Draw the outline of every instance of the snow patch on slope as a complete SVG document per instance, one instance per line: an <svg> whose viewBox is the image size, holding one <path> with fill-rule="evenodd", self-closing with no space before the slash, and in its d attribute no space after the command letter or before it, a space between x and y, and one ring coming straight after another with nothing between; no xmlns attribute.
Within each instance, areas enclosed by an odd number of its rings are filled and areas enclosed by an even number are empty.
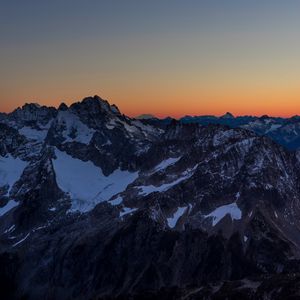
<svg viewBox="0 0 300 300"><path fill-rule="evenodd" d="M266 134L270 132L274 131L283 126L281 125L283 124L272 124L270 128L271 129L269 129L264 133Z"/></svg>
<svg viewBox="0 0 300 300"><path fill-rule="evenodd" d="M19 133L24 136L28 139L37 141L41 142L46 138L48 131L49 130L40 130L34 129L30 127L26 127L26 126L18 130Z"/></svg>
<svg viewBox="0 0 300 300"><path fill-rule="evenodd" d="M187 177L182 177L170 183L164 184L160 186L155 186L151 185L147 186L141 186L138 188L142 190L138 193L141 195L145 196L150 194L154 192L163 192L168 190L174 186L178 184L182 181L189 178L189 177L185 176Z"/></svg>
<svg viewBox="0 0 300 300"><path fill-rule="evenodd" d="M131 214L139 209L137 208L135 208L123 207L122 211L120 213L120 217L122 217L126 215Z"/></svg>
<svg viewBox="0 0 300 300"><path fill-rule="evenodd" d="M186 206L182 207L178 207L178 208L174 214L173 217L169 218L167 218L167 221L168 225L170 228L174 228L176 225L178 220L185 212L188 207L189 206Z"/></svg>
<svg viewBox="0 0 300 300"><path fill-rule="evenodd" d="M165 169L172 165L173 165L178 161L179 161L181 157L177 157L179 158L169 158L163 161L154 168L154 171L160 171Z"/></svg>
<svg viewBox="0 0 300 300"><path fill-rule="evenodd" d="M19 205L19 203L13 200L10 200L4 207L0 207L0 217L2 216L15 207Z"/></svg>
<svg viewBox="0 0 300 300"><path fill-rule="evenodd" d="M20 178L24 170L28 163L18 158L15 158L10 155L6 155L8 156L2 157L0 155L0 187L3 187L7 185L9 186L8 194L13 186Z"/></svg>
<svg viewBox="0 0 300 300"><path fill-rule="evenodd" d="M194 172L198 166L197 164L194 168L186 170L186 171L181 174L182 176L178 178L174 181L169 183L163 184L159 186L147 185L149 186L139 186L136 188L140 189L139 194L140 195L146 196L154 192L164 192L175 186L181 182L193 176Z"/></svg>
<svg viewBox="0 0 300 300"><path fill-rule="evenodd" d="M30 234L29 232L26 236L19 241L12 245L12 247L15 247L25 241L30 235Z"/></svg>
<svg viewBox="0 0 300 300"><path fill-rule="evenodd" d="M66 142L77 142L85 144L89 144L95 132L95 130L90 128L83 123L81 122L80 118L76 115L68 111L60 111L57 117L57 123L58 125L63 127L63 129L62 134L65 139Z"/></svg>
<svg viewBox="0 0 300 300"><path fill-rule="evenodd" d="M241 219L242 215L242 213L241 211L235 202L230 204L221 206L217 208L212 212L208 215L205 216L205 218L212 218L213 222L212 226L213 225L214 226L228 214L229 214L232 220L237 220Z"/></svg>
<svg viewBox="0 0 300 300"><path fill-rule="evenodd" d="M123 197L122 196L118 196L118 197L114 199L109 201L110 204L114 206L120 205L123 201Z"/></svg>
<svg viewBox="0 0 300 300"><path fill-rule="evenodd" d="M72 200L72 204L71 211L87 212L94 208L98 203L109 200L113 196L125 190L129 184L133 182L138 177L138 173L132 173L118 169L108 176L104 175L100 167L95 166L91 161L84 162L56 149L55 152L57 158L53 160L53 164L56 175L57 184L62 191L69 194Z"/></svg>

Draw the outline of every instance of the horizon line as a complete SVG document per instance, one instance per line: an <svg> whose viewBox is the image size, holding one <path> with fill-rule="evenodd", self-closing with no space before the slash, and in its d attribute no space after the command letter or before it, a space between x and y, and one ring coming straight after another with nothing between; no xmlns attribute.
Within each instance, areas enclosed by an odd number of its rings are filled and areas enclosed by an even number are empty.
<svg viewBox="0 0 300 300"><path fill-rule="evenodd" d="M175 116L171 114L166 115L158 117L156 113L147 112L143 112L138 114L129 114L123 113L121 109L120 113L131 118L138 118L144 115L150 115L157 119L163 119L170 118L178 120L187 117L195 118L196 117L213 117L220 118L225 116L228 114L232 115L233 118L250 117L262 118L263 117L273 118L290 119L294 117L300 117L297 113L289 115L272 115L267 113L259 114L235 114L228 111L221 114L213 114L208 113L202 114L201 113L197 114L184 114L179 116ZM68 102L62 101L56 105L49 105L40 103L37 101L26 101L21 105L9 111L0 111L0 113L9 115L18 109L22 109L23 106L28 105L33 105L31 104L37 105L41 107L53 108L58 109L60 105L64 103L69 107L76 103L81 103L84 99L89 98L99 97L102 101L107 101L110 106L114 105L119 108L118 104L112 103L108 100L104 99L97 95L89 96L85 97L80 100L76 100L68 104L69 100Z"/></svg>

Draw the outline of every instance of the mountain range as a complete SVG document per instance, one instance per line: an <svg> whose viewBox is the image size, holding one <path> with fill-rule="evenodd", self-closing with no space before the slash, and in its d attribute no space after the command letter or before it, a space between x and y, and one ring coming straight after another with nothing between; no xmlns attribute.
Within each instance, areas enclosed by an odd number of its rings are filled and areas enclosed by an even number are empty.
<svg viewBox="0 0 300 300"><path fill-rule="evenodd" d="M180 122L186 124L190 124L195 123L203 125L215 124L226 125L232 128L243 128L254 132L259 135L269 137L289 150L296 150L300 148L300 141L299 137L300 131L300 117L297 115L289 118L277 117L273 117L266 115L260 117L254 116L234 116L228 112L220 117L211 115L205 116L186 116L177 120ZM152 115L141 115L142 120L146 116L146 119L150 121L151 119L162 124L170 124L172 118L159 119Z"/></svg>
<svg viewBox="0 0 300 300"><path fill-rule="evenodd" d="M68 106L62 103L58 109L29 103L8 114L0 114L0 294L2 299L298 299L300 295L300 188L299 118L235 117L228 113L222 117L207 116L160 120L150 117L136 119L123 115L117 107L95 95Z"/></svg>

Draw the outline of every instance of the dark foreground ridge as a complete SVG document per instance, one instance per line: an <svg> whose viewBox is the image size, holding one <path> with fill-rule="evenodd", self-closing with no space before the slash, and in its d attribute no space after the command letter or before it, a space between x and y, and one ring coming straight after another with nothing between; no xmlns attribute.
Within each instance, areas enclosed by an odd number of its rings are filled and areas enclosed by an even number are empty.
<svg viewBox="0 0 300 300"><path fill-rule="evenodd" d="M168 124L149 119L132 119L122 114L117 107L95 95L69 107L63 104L57 109L28 104L10 114L1 114L0 132L0 297L6 299L297 299L300 295L300 231L300 164L298 152L290 151L268 138L246 129L217 124L203 125L197 123L189 124L174 120ZM225 119L233 119L228 114Z"/></svg>

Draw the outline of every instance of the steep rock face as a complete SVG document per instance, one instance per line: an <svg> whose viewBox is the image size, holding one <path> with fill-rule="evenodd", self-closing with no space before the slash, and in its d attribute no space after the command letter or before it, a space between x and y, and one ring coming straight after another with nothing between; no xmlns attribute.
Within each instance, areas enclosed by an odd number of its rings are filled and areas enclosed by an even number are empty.
<svg viewBox="0 0 300 300"><path fill-rule="evenodd" d="M161 297L194 299L199 298L217 299L226 295L252 297L271 294L275 282L280 282L284 291L294 279L286 275L299 273L300 237L300 172L299 153L289 152L271 140L244 129L218 125L183 124L175 120L164 126L151 122L132 119L122 115L116 107L96 96L87 98L69 107L63 104L56 110L30 105L18 110L18 122L14 121L16 112L6 116L1 122L0 150L0 260L6 262L0 265L0 273L5 284L1 289L2 295L19 299L102 299L120 297Z"/></svg>
<svg viewBox="0 0 300 300"><path fill-rule="evenodd" d="M25 145L26 139L22 136L19 134L17 130L11 127L10 127L4 123L0 123L0 156L4 156L9 153L17 155L17 151L21 146Z"/></svg>
<svg viewBox="0 0 300 300"><path fill-rule="evenodd" d="M41 106L37 104L25 104L23 107L19 108L12 112L9 116L9 120L23 125L38 124L45 125L55 117L57 113L56 109L52 107Z"/></svg>
<svg viewBox="0 0 300 300"><path fill-rule="evenodd" d="M71 105L70 108L59 112L48 132L47 141L50 144L55 146L73 156L85 161L90 160L102 169L107 176L117 168L136 170L135 162L138 156L149 148L152 141L157 139L163 131L150 125L144 125L140 120L133 120L121 114L115 105L109 105L107 101L96 96L94 97L85 98L82 102Z"/></svg>

